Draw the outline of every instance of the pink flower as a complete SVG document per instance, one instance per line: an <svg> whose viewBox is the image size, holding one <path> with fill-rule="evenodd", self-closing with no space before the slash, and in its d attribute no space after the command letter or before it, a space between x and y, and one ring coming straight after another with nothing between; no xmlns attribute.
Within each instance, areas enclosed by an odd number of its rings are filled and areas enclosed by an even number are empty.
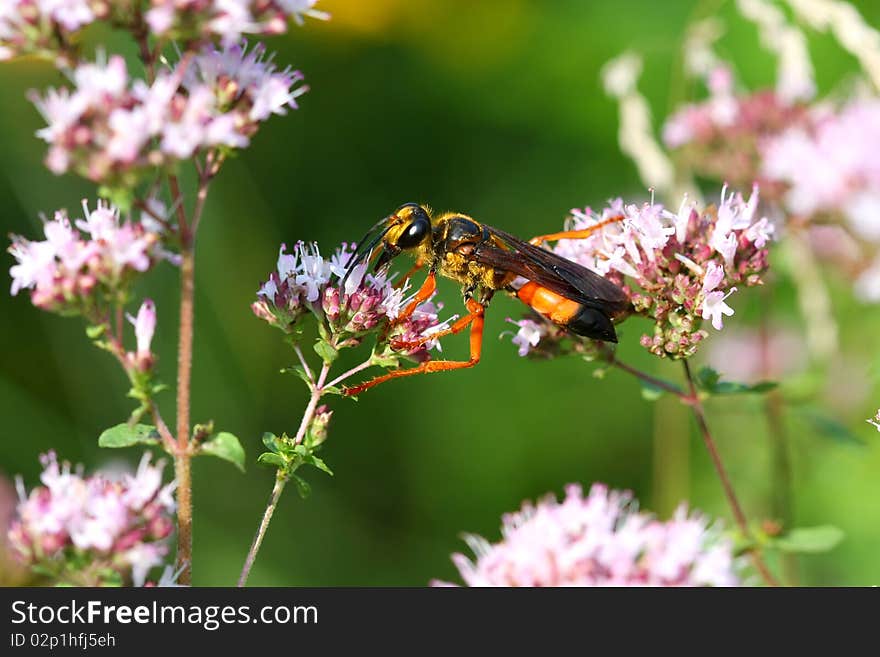
<svg viewBox="0 0 880 657"><path fill-rule="evenodd" d="M655 203L627 204L617 198L598 214L589 209L572 211L563 228L567 230L589 229L604 220L618 218L584 239L560 239L553 249L556 254L576 262L614 282L629 295L634 313L654 319L654 335L644 334L640 343L657 356L678 358L692 356L708 333L702 328L701 320L709 318L717 329L722 327L722 317L734 312L725 302L735 284L758 285L767 266L767 244L774 229L765 216L758 219L758 188L754 187L748 200L723 187L719 206L702 209L685 197L675 213ZM537 333L530 324L513 338L521 354L534 350L540 341L542 356L583 350L589 346L543 321L543 331Z"/></svg>
<svg viewBox="0 0 880 657"><path fill-rule="evenodd" d="M723 326L722 316L731 316L735 313L724 301L737 289L733 287L726 293L715 290L724 279L724 268L709 261L707 267L702 289L703 298L702 307L702 319L710 319L715 330L721 330Z"/></svg>
<svg viewBox="0 0 880 657"><path fill-rule="evenodd" d="M28 496L20 482L17 516L9 530L9 540L15 554L25 565L57 573L61 584L68 581L81 583L86 576L90 584L102 584L103 571L112 570L140 584L151 567L159 565L168 548L162 540L169 534L174 505L170 497L171 485L161 487L162 463L152 467L146 454L135 476L125 475L121 480L100 474L84 477L80 469L73 471L69 463L59 464L54 452L40 457L45 469L41 476L43 486L35 488ZM169 529L156 532L160 524Z"/></svg>
<svg viewBox="0 0 880 657"><path fill-rule="evenodd" d="M521 511L503 516L502 541L492 544L479 537L469 535L466 540L476 555L473 561L460 554L453 555L453 560L467 586L732 586L739 584L730 542L701 515L688 513L684 505L678 509L671 520L662 522L636 509L630 494L609 490L603 485L595 483L585 498L579 485L569 485L562 503L550 496L534 505L525 502Z"/></svg>
<svg viewBox="0 0 880 657"><path fill-rule="evenodd" d="M79 30L95 21L98 17L95 6L97 3L86 0L4 0L0 5L0 61L18 55L33 54L46 55L58 50Z"/></svg>
<svg viewBox="0 0 880 657"><path fill-rule="evenodd" d="M356 344L368 333L382 335L389 341L383 346L390 348L396 343L415 342L447 327L449 321L440 321L437 314L438 308L429 300L419 305L413 314L404 321L391 325L413 298L407 296L409 284L395 286L384 272L367 273L366 263L359 265L346 275L348 263L354 251L354 245L342 244L328 259L321 255L317 245L298 243L292 253L287 253L285 244L280 247L276 268L257 292L257 300L251 307L256 316L286 331L291 331L304 316L311 313L340 341ZM427 357L428 350L440 347L435 339L404 355L418 360Z"/></svg>
<svg viewBox="0 0 880 657"><path fill-rule="evenodd" d="M524 319L516 321L508 318L507 321L517 326L518 330L512 339L513 344L518 345L518 355L521 357L528 355L529 351L538 345L542 337L547 334L547 328L545 323L540 323L531 319Z"/></svg>
<svg viewBox="0 0 880 657"><path fill-rule="evenodd" d="M97 291L108 293L128 284L132 273L145 271L161 259L173 260L174 256L163 251L160 246L160 235L150 231L140 222L121 222L119 210L99 200L94 210L89 209L87 201L83 201L83 218L75 221L76 230L72 227L66 211L57 211L53 220L44 224L45 241L30 241L14 235L9 250L17 262L9 269L12 280L11 294L16 295L21 289L31 289L31 301L38 307L55 312L76 313L92 307Z"/></svg>
<svg viewBox="0 0 880 657"><path fill-rule="evenodd" d="M57 174L72 170L94 181L116 186L130 187L139 177L157 166L172 166L175 160L188 159L215 147L242 148L248 145L262 121L297 107L295 99L306 91L301 73L288 69L278 70L261 45L248 51L246 44L232 44L221 49L207 46L186 65L159 72L151 86L138 79L130 79L124 60L118 56L92 63L80 63L71 73L74 89L50 89L43 95L32 94L31 98L47 122L36 134L50 146L45 164Z"/></svg>
<svg viewBox="0 0 880 657"><path fill-rule="evenodd" d="M221 37L224 43L235 43L245 34L278 34L286 31L289 18L301 24L306 16L326 21L329 15L314 8L318 0L281 0L256 2L249 0L151 0L151 7L146 13L146 21L155 35L164 35L173 31L185 39L208 38L214 35Z"/></svg>
<svg viewBox="0 0 880 657"><path fill-rule="evenodd" d="M128 320L134 325L137 345L137 350L135 356L136 362L143 363L148 363L152 362L153 356L151 350L151 344L156 325L156 310L154 302L150 299L145 299L141 305L136 317L128 316Z"/></svg>

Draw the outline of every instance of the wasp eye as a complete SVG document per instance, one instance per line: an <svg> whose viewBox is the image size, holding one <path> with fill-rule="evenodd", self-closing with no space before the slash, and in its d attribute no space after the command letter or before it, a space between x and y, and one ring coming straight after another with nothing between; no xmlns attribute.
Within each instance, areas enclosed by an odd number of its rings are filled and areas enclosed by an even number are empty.
<svg viewBox="0 0 880 657"><path fill-rule="evenodd" d="M396 246L402 249L407 249L415 247L423 241L430 232L431 228L430 220L425 216L417 216L414 219L404 230L397 239Z"/></svg>

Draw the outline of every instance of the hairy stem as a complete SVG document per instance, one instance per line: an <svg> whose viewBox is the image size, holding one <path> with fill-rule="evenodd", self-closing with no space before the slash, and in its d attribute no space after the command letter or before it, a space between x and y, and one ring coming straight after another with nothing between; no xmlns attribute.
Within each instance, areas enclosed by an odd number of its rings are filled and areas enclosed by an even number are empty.
<svg viewBox="0 0 880 657"><path fill-rule="evenodd" d="M708 426L703 409L687 359L682 359L683 367L690 389L690 405L713 464L721 482L723 490L733 514L736 523L740 531L746 538L750 538L751 534L746 516L736 495L715 443ZM766 583L771 586L778 586L778 583L764 562L760 553L756 550L752 550L750 554L752 561Z"/></svg>
<svg viewBox="0 0 880 657"><path fill-rule="evenodd" d="M280 469L276 472L276 480L259 527L248 552L242 571L238 580L237 587L245 587L249 575L276 507L286 484L290 477Z"/></svg>
<svg viewBox="0 0 880 657"><path fill-rule="evenodd" d="M189 430L190 422L190 389L192 360L194 297L194 252L188 244L182 250L180 267L181 283L180 314L177 373L177 441L175 456L177 477L178 549L178 560L177 567L182 570L179 581L183 584L191 584L192 538L192 527L190 462L191 458Z"/></svg>
<svg viewBox="0 0 880 657"><path fill-rule="evenodd" d="M290 473L283 468L278 469L274 486L260 524L248 552L237 586L244 587L267 530L275 509L286 484L289 479ZM310 398L304 413L298 430L294 440L294 444L301 444L307 430L313 419L318 403L325 391L325 383L328 377L330 369L330 364L325 362L321 369L316 382L311 388ZM350 373L346 373L339 380L346 378Z"/></svg>
<svg viewBox="0 0 880 657"><path fill-rule="evenodd" d="M663 380L646 373L617 359L613 351L608 350L604 354L607 362L611 365L620 369L649 384L672 394L680 398L687 398L681 389Z"/></svg>
<svg viewBox="0 0 880 657"><path fill-rule="evenodd" d="M365 361L345 372L328 383L323 387L327 388L332 387L338 384L352 376L374 365L371 357Z"/></svg>
<svg viewBox="0 0 880 657"><path fill-rule="evenodd" d="M177 582L184 585L190 585L192 574L191 562L192 558L192 500L191 459L188 453L175 455L175 470L177 485L176 491L178 531L177 569L181 571Z"/></svg>

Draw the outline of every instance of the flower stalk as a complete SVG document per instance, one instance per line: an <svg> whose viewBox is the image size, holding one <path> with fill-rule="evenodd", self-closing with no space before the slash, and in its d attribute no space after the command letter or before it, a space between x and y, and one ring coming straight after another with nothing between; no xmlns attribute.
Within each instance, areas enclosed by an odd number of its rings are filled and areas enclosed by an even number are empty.
<svg viewBox="0 0 880 657"><path fill-rule="evenodd" d="M726 499L740 533L753 545L752 535L747 518L739 501L708 425L703 407L688 360L682 359L682 363L688 390L684 391L676 386L644 372L618 359L610 349L604 347L600 352L607 363L633 376L651 386L672 394L691 409L721 484ZM778 586L779 582L768 568L757 548L751 548L750 555L752 562L766 584L770 586Z"/></svg>
<svg viewBox="0 0 880 657"><path fill-rule="evenodd" d="M292 470L281 466L277 471L275 483L260 524L247 554L243 568L238 580L237 587L245 586L254 562L258 553L272 517L285 487L298 463ZM319 401L331 385L325 385L332 364L325 361L314 385L310 385L311 391L309 401L304 412L296 435L293 440L294 445L301 444L309 427L314 420ZM333 382L335 383L345 378L355 370L361 371L355 368ZM307 368L306 362L299 349L298 354ZM368 365L372 362L368 360L364 362Z"/></svg>
<svg viewBox="0 0 880 657"><path fill-rule="evenodd" d="M683 369L690 388L690 397L688 401L698 425L702 437L719 478L726 498L738 527L745 538L751 538L751 533L747 519L724 466L715 442L710 432L701 401L697 392L696 385L687 359L682 359ZM769 569L758 551L754 549L750 551L751 560L765 582L770 586L779 586L778 582Z"/></svg>

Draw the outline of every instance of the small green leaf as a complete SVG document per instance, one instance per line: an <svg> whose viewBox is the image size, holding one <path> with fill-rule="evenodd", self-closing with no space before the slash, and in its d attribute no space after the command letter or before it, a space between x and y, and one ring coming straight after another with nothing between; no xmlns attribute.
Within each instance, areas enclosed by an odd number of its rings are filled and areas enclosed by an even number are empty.
<svg viewBox="0 0 880 657"><path fill-rule="evenodd" d="M666 391L659 386L643 381L641 381L641 394L644 399L648 401L655 401L662 397Z"/></svg>
<svg viewBox="0 0 880 657"><path fill-rule="evenodd" d="M117 448L127 447L140 444L154 445L160 443L160 436L155 427L151 425L139 424L130 425L126 423L122 423L108 429L100 434L98 441L100 447Z"/></svg>
<svg viewBox="0 0 880 657"><path fill-rule="evenodd" d="M325 340L320 339L315 342L314 350L317 354L325 363L329 364L334 362L338 355L338 351Z"/></svg>
<svg viewBox="0 0 880 657"><path fill-rule="evenodd" d="M256 461L260 464L278 468L283 468L286 464L285 460L278 454L270 452L261 453Z"/></svg>
<svg viewBox="0 0 880 657"><path fill-rule="evenodd" d="M86 328L86 334L90 339L94 340L100 337L105 333L107 326L106 324L102 324L98 325L91 325Z"/></svg>
<svg viewBox="0 0 880 657"><path fill-rule="evenodd" d="M304 462L312 465L318 469L326 473L331 476L333 476L333 472L326 464L323 460L316 456L312 454L304 458Z"/></svg>
<svg viewBox="0 0 880 657"><path fill-rule="evenodd" d="M201 445L198 453L210 455L229 461L237 467L243 472L245 471L245 452L238 438L234 435L228 432L220 432L210 440Z"/></svg>
<svg viewBox="0 0 880 657"><path fill-rule="evenodd" d="M311 488L310 484L301 477L293 473L290 475L294 482L301 497L301 498L306 499L311 493Z"/></svg>
<svg viewBox="0 0 880 657"><path fill-rule="evenodd" d="M271 451L276 454L280 452L280 447L278 437L274 434L270 432L265 432L262 437L262 441L265 447Z"/></svg>
<svg viewBox="0 0 880 657"><path fill-rule="evenodd" d="M788 533L773 540L770 545L784 552L805 553L820 553L830 551L844 539L844 532L837 527L830 525L823 525L814 527L793 529Z"/></svg>
<svg viewBox="0 0 880 657"><path fill-rule="evenodd" d="M280 370L282 374L293 374L297 376L303 380L311 388L314 384L303 367L298 365L293 365L295 366L285 367Z"/></svg>
<svg viewBox="0 0 880 657"><path fill-rule="evenodd" d="M325 386L321 388L321 392L324 394L342 395L343 393L342 389L337 386Z"/></svg>
<svg viewBox="0 0 880 657"><path fill-rule="evenodd" d="M99 186L98 195L109 200L124 213L128 212L131 208L133 197L133 193L130 189L123 187L112 187L105 185Z"/></svg>
<svg viewBox="0 0 880 657"><path fill-rule="evenodd" d="M818 410L814 408L801 408L798 413L820 437L827 438L839 443L852 444L863 446L865 445L865 441L841 423Z"/></svg>
<svg viewBox="0 0 880 657"><path fill-rule="evenodd" d="M743 394L757 394L769 392L779 386L777 383L772 381L762 381L754 384L750 384L727 381L722 381L720 373L710 367L706 366L700 369L695 378L695 385L702 391L716 395Z"/></svg>
<svg viewBox="0 0 880 657"><path fill-rule="evenodd" d="M702 390L711 391L720 380L721 376L719 372L708 366L703 366L697 373L694 379L695 385Z"/></svg>
<svg viewBox="0 0 880 657"><path fill-rule="evenodd" d="M378 354L374 352L371 357L370 361L372 366L376 366L384 368L393 368L398 367L400 363L399 356L393 353L384 354Z"/></svg>

